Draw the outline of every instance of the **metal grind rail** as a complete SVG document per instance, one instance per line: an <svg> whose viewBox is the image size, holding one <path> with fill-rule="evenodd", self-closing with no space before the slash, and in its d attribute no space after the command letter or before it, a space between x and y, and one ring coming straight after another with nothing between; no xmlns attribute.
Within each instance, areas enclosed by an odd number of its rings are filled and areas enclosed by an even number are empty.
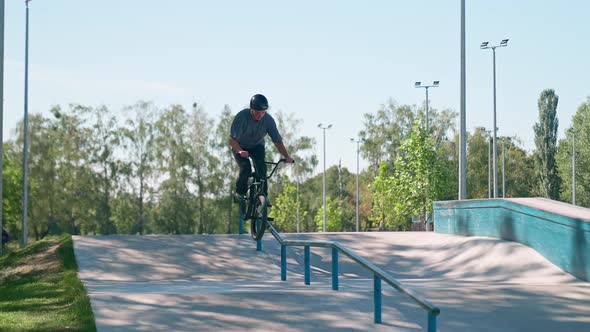
<svg viewBox="0 0 590 332"><path fill-rule="evenodd" d="M300 247L304 247L304 284L310 285L311 274L310 263L310 247L332 247L332 290L339 290L338 272L339 268L338 260L340 252L367 269L371 271L374 275L374 322L378 324L382 323L381 315L382 311L382 298L381 286L382 280L400 292L407 295L416 303L427 311L427 332L436 332L436 327L437 317L440 313L440 309L418 294L404 286L387 273L364 258L359 256L339 243L334 241L308 240L287 240L283 239L270 223L269 228L272 234L281 246L281 281L287 280L287 246ZM257 243L257 251L262 250L262 244L260 239Z"/></svg>

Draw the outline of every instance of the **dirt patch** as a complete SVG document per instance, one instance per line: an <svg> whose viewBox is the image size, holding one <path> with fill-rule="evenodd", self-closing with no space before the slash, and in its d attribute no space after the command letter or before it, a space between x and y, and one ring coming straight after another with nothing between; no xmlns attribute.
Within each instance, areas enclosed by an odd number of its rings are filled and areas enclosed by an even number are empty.
<svg viewBox="0 0 590 332"><path fill-rule="evenodd" d="M16 280L24 277L45 274L50 274L58 272L61 268L61 264L57 252L59 245L57 242L52 242L48 248L45 251L34 254L22 260L18 266L6 268L7 269L0 270L0 285L9 280Z"/></svg>

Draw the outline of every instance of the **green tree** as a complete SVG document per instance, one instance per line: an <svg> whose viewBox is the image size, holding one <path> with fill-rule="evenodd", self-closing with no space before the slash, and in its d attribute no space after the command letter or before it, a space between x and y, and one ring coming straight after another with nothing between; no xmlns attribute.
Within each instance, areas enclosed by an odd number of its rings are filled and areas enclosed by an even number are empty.
<svg viewBox="0 0 590 332"><path fill-rule="evenodd" d="M191 162L192 169L191 176L191 181L197 190L196 197L198 202L197 217L197 233L202 234L208 229L215 229L217 225L211 225L211 223L216 223L220 220L212 217L207 212L205 208L206 195L216 195L220 192L223 175L215 171L218 169L219 161L213 153L211 147L214 141L212 136L214 128L211 124L213 121L209 118L204 110L195 104L189 119L190 123L188 144L190 153L192 157Z"/></svg>
<svg viewBox="0 0 590 332"><path fill-rule="evenodd" d="M469 198L488 198L489 194L488 190L489 180L489 167L492 156L489 148L491 137L488 131L483 127L477 127L472 135L468 135L467 172L467 190Z"/></svg>
<svg viewBox="0 0 590 332"><path fill-rule="evenodd" d="M191 164L192 160L191 152L187 141L189 136L189 114L179 105L172 105L164 111L156 122L157 134L156 144L157 148L156 157L158 161L159 171L158 175L164 179L161 183L157 194L159 199L154 218L154 230L170 234L195 234L195 225L193 219L196 207L196 202L193 195L189 192L190 179L192 168Z"/></svg>
<svg viewBox="0 0 590 332"><path fill-rule="evenodd" d="M76 105L70 105L68 110L63 110L58 105L50 110L54 117L52 126L56 143L57 173L57 188L62 188L59 192L58 206L59 218L62 224L62 228L71 234L81 234L96 233L97 229L96 218L96 203L98 199L95 187L95 176L90 168L88 148L91 135L90 129L85 125L86 121L81 114L80 108Z"/></svg>
<svg viewBox="0 0 590 332"><path fill-rule="evenodd" d="M57 192L56 181L57 166L56 161L54 132L51 128L50 120L38 114L33 114L29 120L29 194L30 204L28 211L30 216L28 226L32 230L36 240L41 239L51 232L57 233L61 233L57 221L57 195L53 194Z"/></svg>
<svg viewBox="0 0 590 332"><path fill-rule="evenodd" d="M447 180L448 178L448 184L441 195L440 200L456 200L458 197L458 148L459 135L454 135L453 139L446 139L440 142L437 151L438 159L441 163L442 168L441 170Z"/></svg>
<svg viewBox="0 0 590 332"><path fill-rule="evenodd" d="M296 161L295 167L289 169L294 177L299 176L300 180L313 172L318 163L317 157L313 151L316 143L314 138L307 136L302 136L298 133L301 133L300 126L303 120L295 118L295 114L278 111L275 115L278 129L282 136L284 144L291 155ZM274 148L270 154L272 160L277 160L281 155Z"/></svg>
<svg viewBox="0 0 590 332"><path fill-rule="evenodd" d="M116 219L120 221L132 222L131 227L120 225L128 229L130 233L145 234L147 214L145 210L147 204L152 198L155 188L151 185L156 171L156 163L155 159L156 151L155 147L156 133L156 118L158 114L158 110L152 103L141 101L124 109L129 115L122 130L123 144L125 148L126 166L123 174L126 178L126 188L130 193L123 193L120 197L123 201L117 203L119 207L127 207L126 216L120 216ZM116 223L119 228L120 223Z"/></svg>
<svg viewBox="0 0 590 332"><path fill-rule="evenodd" d="M139 216L138 199L133 193L121 190L111 199L111 204L112 218L113 222L116 226L117 234L130 234L134 235L140 232L139 228L142 225L138 222L144 222L145 220L141 220ZM144 233L145 229L142 229L141 232ZM145 211L143 211L144 215Z"/></svg>
<svg viewBox="0 0 590 332"><path fill-rule="evenodd" d="M225 105L220 115L215 132L215 138L213 144L219 163L219 173L226 176L222 176L221 203L226 213L226 234L232 233L232 223L237 224L237 218L232 218L232 214L238 215L234 211L237 206L234 206L232 198L235 190L235 178L237 174L237 166L233 157L233 153L229 144L229 140L231 125L233 119L233 115L229 106Z"/></svg>
<svg viewBox="0 0 590 332"><path fill-rule="evenodd" d="M381 105L380 109L375 114L369 113L363 115L364 119L364 128L359 135L364 141L361 148L362 157L369 162L372 173L376 175L380 166L383 161L393 163L399 153L397 152L402 140L406 138L410 131L416 113L415 108L407 105L399 105L390 98L386 103Z"/></svg>
<svg viewBox="0 0 590 332"><path fill-rule="evenodd" d="M342 231L343 225L343 218L342 211L337 204L335 204L331 198L327 196L326 201L327 210L326 208L326 232L335 232ZM317 232L323 232L323 222L324 218L323 213L323 205L318 211L315 217L315 221Z"/></svg>
<svg viewBox="0 0 590 332"><path fill-rule="evenodd" d="M539 184L537 188L538 194L544 197L557 200L559 197L561 180L558 173L555 157L557 150L557 138L558 124L557 113L558 97L552 88L542 91L538 101L539 115L539 122L535 123L534 127L536 151L535 152L535 169Z"/></svg>
<svg viewBox="0 0 590 332"><path fill-rule="evenodd" d="M311 174L318 163L317 157L314 152L315 144L315 139L307 136L300 136L300 127L302 120L296 118L292 112L290 114L279 111L273 115L283 139L285 146L290 154L295 160L295 164L289 165L281 165L279 171L288 173L291 179L300 183ZM289 178L274 176L270 179L269 190L269 197L277 197L282 190L283 183L283 179L288 180ZM282 157L272 143L267 135L266 145L273 148L267 149L267 160L275 161Z"/></svg>
<svg viewBox="0 0 590 332"><path fill-rule="evenodd" d="M297 211L299 211L299 218L304 219L307 215L307 211L303 209L301 202L297 199L296 186L295 184L287 179L283 179L283 190L277 197L272 208L271 215L274 219L274 224L283 232L297 232Z"/></svg>
<svg viewBox="0 0 590 332"><path fill-rule="evenodd" d="M371 184L373 206L371 214L368 219L369 223L368 228L372 228L374 223L377 223L379 230L384 230L386 225L394 225L396 222L396 217L394 209L395 198L393 190L393 178L386 162L382 162L380 166L378 175L374 179L372 186Z"/></svg>
<svg viewBox="0 0 590 332"><path fill-rule="evenodd" d="M557 157L557 164L559 171L563 178L563 183L561 197L564 201L571 202L572 194L572 161L573 135L575 135L576 151L576 204L582 206L590 208L590 96L586 101L581 104L572 119L571 125L566 132L566 137L559 141L559 145Z"/></svg>
<svg viewBox="0 0 590 332"><path fill-rule="evenodd" d="M90 122L90 134L88 143L89 163L94 172L96 180L95 188L98 194L96 213L96 219L98 226L98 230L100 234L117 234L116 226L112 219L112 204L111 200L116 194L116 184L119 180L121 163L117 156L117 152L120 148L121 133L119 129L116 117L112 115L107 107L103 106L95 108L78 105L78 111L87 116Z"/></svg>
<svg viewBox="0 0 590 332"><path fill-rule="evenodd" d="M19 166L22 164L22 151L18 152L16 144L12 141L4 143L3 150L3 193L2 227L8 232L13 240L19 239L21 236L20 222L22 215L22 167Z"/></svg>
<svg viewBox="0 0 590 332"><path fill-rule="evenodd" d="M505 159L506 164L504 168L506 173L505 175L505 197L531 197L534 184L530 179L531 174L534 174L534 159L526 152L522 146L523 144L519 138L515 136L513 137L499 137L499 147L504 146L506 157L502 158L501 153L499 156L499 167L502 167L502 159ZM504 190L504 189L499 186L499 190ZM498 174L501 180L501 173ZM501 147L498 151L502 151Z"/></svg>
<svg viewBox="0 0 590 332"><path fill-rule="evenodd" d="M400 154L395 163L393 181L394 208L397 215L407 220L413 216L420 216L424 224L428 213L432 212L432 203L440 197L447 183L442 172L442 166L437 157L433 142L430 136L416 120L408 138L401 143ZM400 231L409 228L407 223L393 225Z"/></svg>

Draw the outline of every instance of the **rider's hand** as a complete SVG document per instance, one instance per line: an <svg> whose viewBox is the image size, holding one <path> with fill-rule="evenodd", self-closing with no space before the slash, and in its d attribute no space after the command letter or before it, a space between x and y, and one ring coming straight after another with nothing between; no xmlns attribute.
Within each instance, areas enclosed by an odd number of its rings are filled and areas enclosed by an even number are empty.
<svg viewBox="0 0 590 332"><path fill-rule="evenodd" d="M292 157L288 156L285 158L285 163L294 163L294 159Z"/></svg>
<svg viewBox="0 0 590 332"><path fill-rule="evenodd" d="M237 153L243 158L248 158L249 156L249 152L244 150L240 151Z"/></svg>

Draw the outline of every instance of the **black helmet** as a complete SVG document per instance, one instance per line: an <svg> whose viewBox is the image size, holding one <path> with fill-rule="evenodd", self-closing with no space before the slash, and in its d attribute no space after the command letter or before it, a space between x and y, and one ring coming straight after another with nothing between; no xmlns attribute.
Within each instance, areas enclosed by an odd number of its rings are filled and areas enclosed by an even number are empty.
<svg viewBox="0 0 590 332"><path fill-rule="evenodd" d="M262 111L266 111L269 107L267 98L263 95L259 94L256 94L251 98L250 103L250 109L252 109Z"/></svg>

